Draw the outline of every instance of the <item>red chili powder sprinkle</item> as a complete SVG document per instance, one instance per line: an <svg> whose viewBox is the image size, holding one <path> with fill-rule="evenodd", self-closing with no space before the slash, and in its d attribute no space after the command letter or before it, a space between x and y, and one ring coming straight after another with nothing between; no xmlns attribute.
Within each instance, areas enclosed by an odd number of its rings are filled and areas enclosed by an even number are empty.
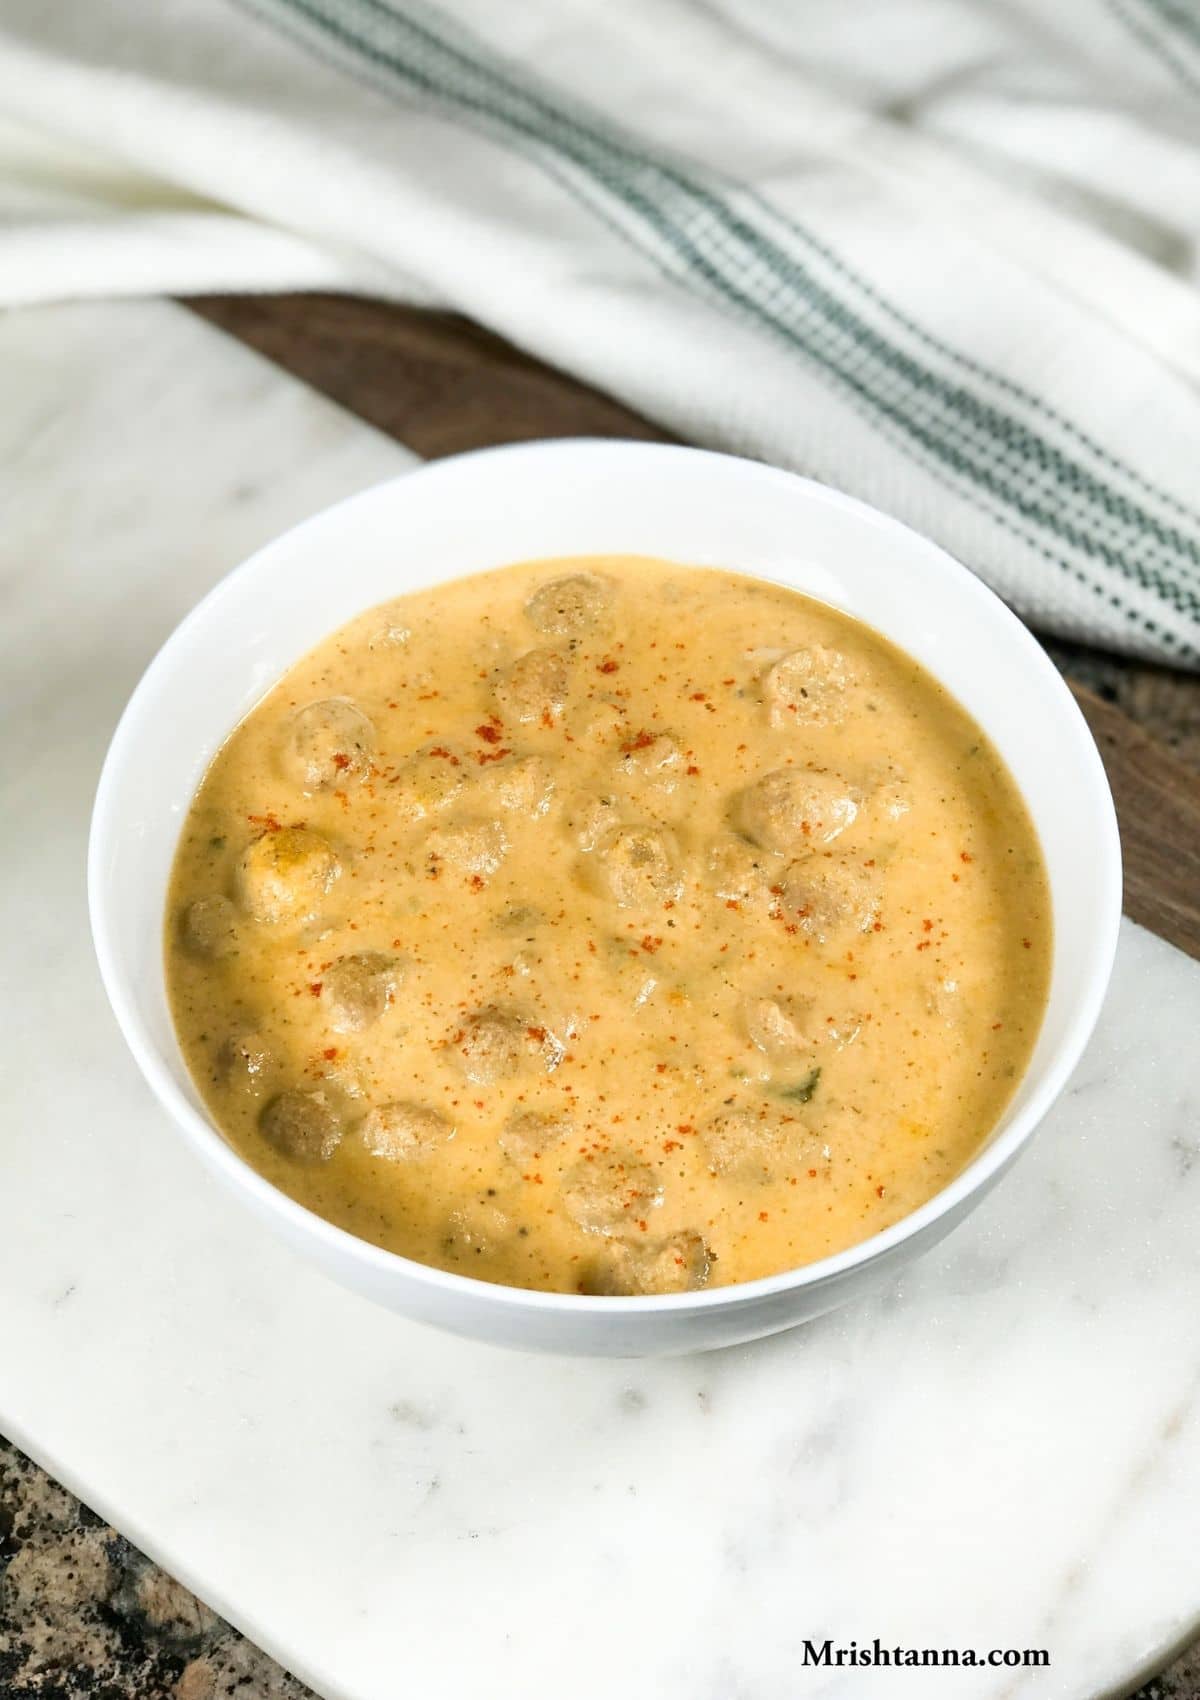
<svg viewBox="0 0 1200 1700"><path fill-rule="evenodd" d="M481 724L475 728L476 735L489 744L494 744L498 742L501 735L499 730L491 724Z"/></svg>

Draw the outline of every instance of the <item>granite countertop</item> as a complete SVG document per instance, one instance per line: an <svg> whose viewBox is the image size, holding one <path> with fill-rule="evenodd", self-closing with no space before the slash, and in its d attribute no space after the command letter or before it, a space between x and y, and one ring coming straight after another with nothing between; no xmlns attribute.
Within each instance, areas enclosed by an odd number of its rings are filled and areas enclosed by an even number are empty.
<svg viewBox="0 0 1200 1700"><path fill-rule="evenodd" d="M300 1700L310 1692L234 1631L8 1443L0 1439L0 1696L13 1700L214 1700L226 1696L255 1696L257 1700Z"/></svg>
<svg viewBox="0 0 1200 1700"><path fill-rule="evenodd" d="M15 1449L0 1439L0 1694L7 1700L274 1700L307 1700L310 1691L237 1633ZM1139 1693L1135 1700L1196 1700L1200 1695L1200 1648L1198 1644Z"/></svg>
<svg viewBox="0 0 1200 1700"><path fill-rule="evenodd" d="M208 1700L237 1695L272 1700L298 1700L310 1692L138 1552L136 1548L4 1440L0 1438L0 1696L5 1700ZM1054 644L1051 651L1066 673L1091 686L1176 750L1196 771L1200 771L1200 680L1103 656L1074 645ZM1200 1700L1200 1650L1198 1646L1142 1691L1144 1700ZM82 1385L79 1399L91 1398L88 1385ZM314 505L325 499L314 486Z"/></svg>

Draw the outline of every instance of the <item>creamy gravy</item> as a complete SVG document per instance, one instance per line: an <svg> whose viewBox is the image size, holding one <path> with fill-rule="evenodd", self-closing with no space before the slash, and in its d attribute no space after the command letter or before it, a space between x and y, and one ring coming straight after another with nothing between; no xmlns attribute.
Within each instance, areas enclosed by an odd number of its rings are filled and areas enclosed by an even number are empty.
<svg viewBox="0 0 1200 1700"><path fill-rule="evenodd" d="M1035 833L1010 776L976 724L926 672L869 628L822 604L758 580L644 558L522 564L401 598L355 619L300 662L233 733L210 767L184 825L170 899L165 951L174 1016L186 1060L218 1126L254 1167L304 1205L367 1240L429 1263L507 1284L566 1291L644 1293L749 1280L835 1253L894 1222L939 1191L968 1161L999 1117L1031 1052L1046 1000L1051 933L1049 894Z"/></svg>

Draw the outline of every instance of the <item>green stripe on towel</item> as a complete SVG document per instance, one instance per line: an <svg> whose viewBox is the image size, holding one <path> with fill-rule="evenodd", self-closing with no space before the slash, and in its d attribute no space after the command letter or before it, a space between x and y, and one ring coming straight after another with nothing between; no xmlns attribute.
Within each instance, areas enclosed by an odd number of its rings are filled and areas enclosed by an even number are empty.
<svg viewBox="0 0 1200 1700"><path fill-rule="evenodd" d="M1200 651L1126 600L1121 585L1134 586L1186 620L1200 621L1200 518L1021 387L951 348L902 312L815 236L744 188L674 157L653 155L601 118L514 77L500 59L430 7L395 9L377 0L254 0L254 11L327 46L385 90L398 88L495 136L538 164L674 281L730 311L807 360L894 444L972 500L1008 530L1183 658L1200 659Z"/></svg>

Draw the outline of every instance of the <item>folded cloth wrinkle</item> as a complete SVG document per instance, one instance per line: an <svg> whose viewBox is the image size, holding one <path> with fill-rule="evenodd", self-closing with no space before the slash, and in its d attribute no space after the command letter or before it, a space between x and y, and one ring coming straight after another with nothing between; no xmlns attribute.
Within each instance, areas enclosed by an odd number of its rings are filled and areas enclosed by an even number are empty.
<svg viewBox="0 0 1200 1700"><path fill-rule="evenodd" d="M689 438L801 470L875 503L944 543L1038 628L1183 666L1200 667L1200 100L1200 26L1162 0L1012 0L1002 9L978 0L816 0L785 9L763 0L525 0L520 8L458 0L96 0L82 9L0 0L0 301L16 304L92 295L227 290L344 289L461 311Z"/></svg>

